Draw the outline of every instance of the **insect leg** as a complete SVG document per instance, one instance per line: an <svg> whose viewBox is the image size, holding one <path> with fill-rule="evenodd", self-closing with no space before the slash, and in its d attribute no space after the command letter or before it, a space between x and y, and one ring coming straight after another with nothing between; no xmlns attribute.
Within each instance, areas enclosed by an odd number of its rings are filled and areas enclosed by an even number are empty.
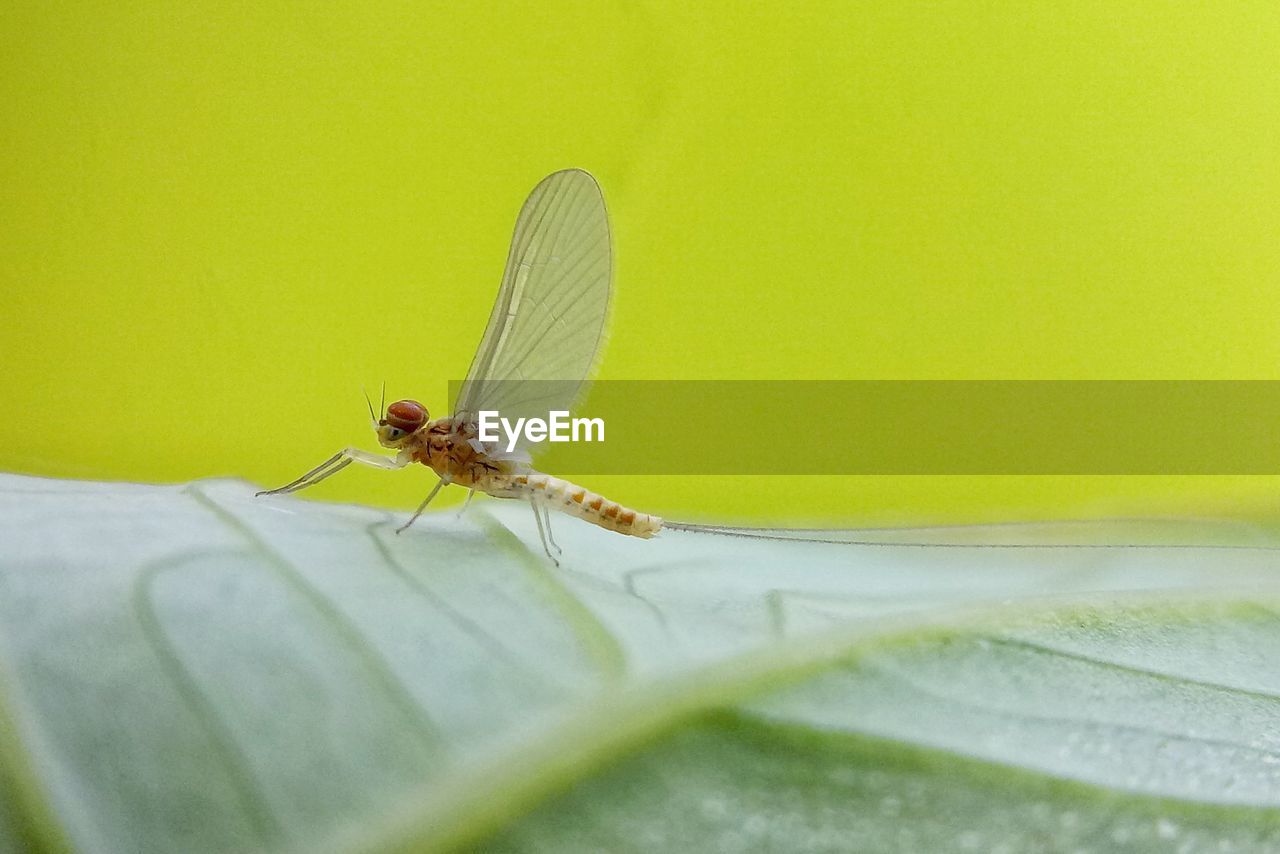
<svg viewBox="0 0 1280 854"><path fill-rule="evenodd" d="M407 464L407 460L396 458L387 458L353 448L347 448L333 456L320 465L293 481L276 489L260 491L256 495L288 494L311 486L331 476L354 462L386 469L398 469Z"/></svg>
<svg viewBox="0 0 1280 854"><path fill-rule="evenodd" d="M530 500L542 545L547 556L555 566L559 567L559 561L552 553L548 545L546 530L543 523L543 519L536 500L531 494Z"/></svg>
<svg viewBox="0 0 1280 854"><path fill-rule="evenodd" d="M391 458L354 448L347 448L341 453L353 461L374 467L390 470L397 470L404 467L409 463L410 459L407 455L400 455Z"/></svg>
<svg viewBox="0 0 1280 854"><path fill-rule="evenodd" d="M441 489L451 481L441 478L425 499L421 503L409 520L402 526L395 530L398 535L412 525L415 520L419 517Z"/></svg>
<svg viewBox="0 0 1280 854"><path fill-rule="evenodd" d="M457 517L460 520L474 497L476 490L470 489L464 503L458 512Z"/></svg>
<svg viewBox="0 0 1280 854"><path fill-rule="evenodd" d="M552 534L552 529L551 525L549 508L544 504L541 508L542 515L544 522L548 540L551 546L559 556L563 554L563 550L556 542Z"/></svg>

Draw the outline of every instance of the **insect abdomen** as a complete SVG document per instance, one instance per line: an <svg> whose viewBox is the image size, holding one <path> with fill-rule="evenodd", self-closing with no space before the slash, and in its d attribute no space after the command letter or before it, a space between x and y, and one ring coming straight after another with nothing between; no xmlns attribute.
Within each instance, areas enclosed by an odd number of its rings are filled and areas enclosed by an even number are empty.
<svg viewBox="0 0 1280 854"><path fill-rule="evenodd" d="M587 521L614 532L642 538L650 538L662 528L662 518L637 512L565 480L540 473L531 473L513 478L513 484L540 503L550 508Z"/></svg>

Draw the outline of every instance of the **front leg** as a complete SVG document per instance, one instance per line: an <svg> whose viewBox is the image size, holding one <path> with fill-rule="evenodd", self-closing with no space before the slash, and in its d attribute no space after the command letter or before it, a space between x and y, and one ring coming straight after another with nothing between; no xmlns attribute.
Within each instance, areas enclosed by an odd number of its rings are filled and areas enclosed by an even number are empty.
<svg viewBox="0 0 1280 854"><path fill-rule="evenodd" d="M346 448L294 481L275 489L257 492L256 496L294 493L313 485L335 474L354 462L378 468L393 470L402 468L410 462L410 457L403 453L393 458L386 457L354 448Z"/></svg>

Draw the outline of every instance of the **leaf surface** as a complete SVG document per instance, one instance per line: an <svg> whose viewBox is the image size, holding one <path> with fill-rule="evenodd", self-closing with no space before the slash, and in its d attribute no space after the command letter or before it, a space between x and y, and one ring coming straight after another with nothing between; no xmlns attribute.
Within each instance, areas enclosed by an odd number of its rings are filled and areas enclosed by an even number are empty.
<svg viewBox="0 0 1280 854"><path fill-rule="evenodd" d="M858 533L859 545L672 531L642 542L557 517L556 536L566 552L558 569L542 555L529 509L491 501L460 520L452 513L428 516L400 537L394 513L286 499L254 499L249 485L224 480L165 487L1 477L0 489L0 848L92 851L413 850L475 846L508 850L991 850L1280 848L1280 555L1265 530L1195 521Z"/></svg>

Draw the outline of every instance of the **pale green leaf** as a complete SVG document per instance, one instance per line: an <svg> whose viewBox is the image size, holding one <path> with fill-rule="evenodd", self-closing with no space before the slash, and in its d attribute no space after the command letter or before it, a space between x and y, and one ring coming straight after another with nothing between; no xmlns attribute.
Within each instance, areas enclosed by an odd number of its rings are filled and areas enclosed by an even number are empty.
<svg viewBox="0 0 1280 854"><path fill-rule="evenodd" d="M560 568L542 554L529 508L490 501L461 520L441 512L397 537L393 513L280 498L254 499L249 485L222 480L169 488L0 477L0 848L11 850L154 851L289 850L376 851L481 847L494 850L943 851L1280 849L1280 560L1265 531L1195 522L861 533L880 544L758 540L672 530L647 543L557 517Z"/></svg>

